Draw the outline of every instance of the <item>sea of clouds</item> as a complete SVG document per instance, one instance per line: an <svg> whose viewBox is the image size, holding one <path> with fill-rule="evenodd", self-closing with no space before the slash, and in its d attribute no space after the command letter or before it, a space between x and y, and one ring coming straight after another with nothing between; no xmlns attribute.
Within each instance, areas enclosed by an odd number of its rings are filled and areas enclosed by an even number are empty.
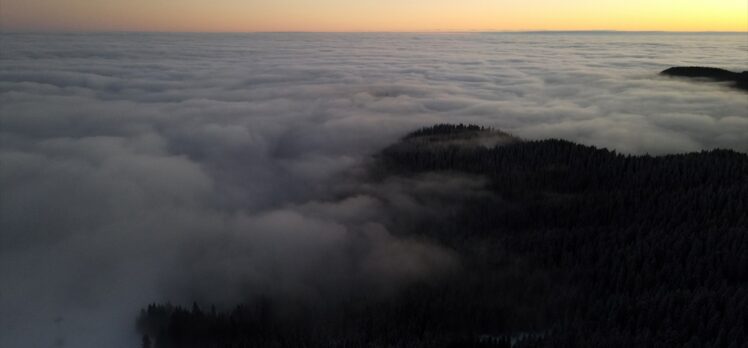
<svg viewBox="0 0 748 348"><path fill-rule="evenodd" d="M359 179L370 155L415 128L439 122L470 123L496 127L528 139L557 137L634 154L678 153L719 147L748 152L748 94L717 83L701 83L657 76L658 71L677 65L709 65L740 71L748 69L748 34L479 33L463 34L6 34L0 35L0 347L133 347L138 343L132 324L139 308L153 301L189 302L196 300L227 305L257 294L315 301L362 290L384 295L412 281L459 269L459 259L432 242L398 237L386 228L393 211L424 215L435 208L416 198L480 187L480 179L434 177L388 181L374 186Z"/></svg>

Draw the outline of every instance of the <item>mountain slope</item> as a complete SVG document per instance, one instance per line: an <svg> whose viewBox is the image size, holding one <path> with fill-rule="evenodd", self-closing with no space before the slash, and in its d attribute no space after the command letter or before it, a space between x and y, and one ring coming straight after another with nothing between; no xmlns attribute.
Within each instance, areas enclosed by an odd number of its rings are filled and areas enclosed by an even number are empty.
<svg viewBox="0 0 748 348"><path fill-rule="evenodd" d="M256 346L413 347L526 347L738 346L748 340L748 155L724 149L668 156L631 156L560 140L524 141L502 132L474 126L439 125L416 131L376 155L371 169L373 181L385 181L394 177L415 179L436 173L442 177L483 177L484 188L441 203L439 213L420 217L415 223L399 224L405 217L395 215L390 228L406 236L435 240L461 257L462 269L452 277L416 284L389 298L348 301L335 306L307 309L297 307L293 314L279 310L283 305L259 298L231 311L212 313L153 304L140 314L140 331L157 341L159 347Z"/></svg>

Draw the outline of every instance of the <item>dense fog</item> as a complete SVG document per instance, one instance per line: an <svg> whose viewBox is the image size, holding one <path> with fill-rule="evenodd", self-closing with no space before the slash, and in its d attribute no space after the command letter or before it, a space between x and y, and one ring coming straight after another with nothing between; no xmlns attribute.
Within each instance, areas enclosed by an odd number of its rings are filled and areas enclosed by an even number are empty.
<svg viewBox="0 0 748 348"><path fill-rule="evenodd" d="M439 200L418 199L448 194L480 194L480 177L426 177L371 183L365 180L368 157L413 129L439 122L480 124L495 127L527 139L560 138L634 154L666 154L721 148L748 152L748 96L719 83L700 83L657 75L669 66L709 65L743 72L748 54L748 38L743 34L486 33L458 34L1 34L0 40L0 346L132 347L138 343L132 323L138 309L151 302L191 303L194 299L226 306L259 294L304 301L328 301L343 293L366 292L366 296L386 296L413 281L460 271L460 259L434 242L400 237L385 228L394 211L414 215L439 214Z"/></svg>

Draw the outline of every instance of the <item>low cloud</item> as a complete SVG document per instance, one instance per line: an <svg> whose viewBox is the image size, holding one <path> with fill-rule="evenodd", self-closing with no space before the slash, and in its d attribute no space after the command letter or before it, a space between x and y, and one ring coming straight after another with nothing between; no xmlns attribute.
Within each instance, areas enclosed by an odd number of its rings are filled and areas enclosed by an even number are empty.
<svg viewBox="0 0 748 348"><path fill-rule="evenodd" d="M461 177L392 178L381 182L364 181L367 157L415 128L440 122L473 123L496 127L528 139L558 137L629 153L673 153L720 147L748 152L748 101L744 93L716 84L698 83L656 76L659 71L672 65L712 65L742 71L730 57L745 55L743 36L654 35L560 36L497 34L412 35L282 34L230 35L173 34L94 35L3 34L0 55L0 190L0 347L48 346L57 343L78 347L133 346L132 321L138 308L149 302L201 300L227 304L258 293L311 298L352 291L361 284L383 295L411 282L459 269L459 260L434 242L400 237L391 216L430 216L450 203L438 198L480 193L481 179Z"/></svg>

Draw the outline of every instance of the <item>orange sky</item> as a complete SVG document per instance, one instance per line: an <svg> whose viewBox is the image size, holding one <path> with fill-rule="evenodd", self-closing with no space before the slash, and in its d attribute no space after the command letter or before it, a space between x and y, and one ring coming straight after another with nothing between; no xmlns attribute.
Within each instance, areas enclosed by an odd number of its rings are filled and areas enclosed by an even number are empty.
<svg viewBox="0 0 748 348"><path fill-rule="evenodd" d="M131 31L198 31L221 32L286 31L438 31L509 30L653 30L676 31L748 31L748 0L465 0L205 0L0 0L0 26L5 30Z"/></svg>

